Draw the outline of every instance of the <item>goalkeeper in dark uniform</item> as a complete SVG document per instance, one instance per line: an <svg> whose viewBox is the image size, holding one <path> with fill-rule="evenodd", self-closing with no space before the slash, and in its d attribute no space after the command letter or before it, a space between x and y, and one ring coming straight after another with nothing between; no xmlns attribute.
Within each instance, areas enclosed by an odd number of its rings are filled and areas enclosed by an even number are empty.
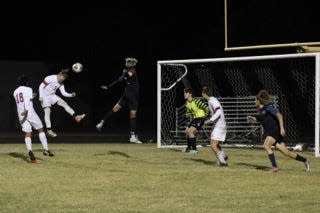
<svg viewBox="0 0 320 213"><path fill-rule="evenodd" d="M186 130L187 145L186 152L188 153L195 154L197 153L196 140L196 136L197 131L201 129L204 124L204 122L209 114L209 110L208 106L202 99L198 98L194 98L194 94L193 90L189 88L185 88L184 91L184 97L186 100L186 117L192 119L189 124Z"/></svg>
<svg viewBox="0 0 320 213"><path fill-rule="evenodd" d="M97 130L100 131L105 123L112 115L120 110L123 106L128 106L130 113L130 142L135 143L143 143L136 137L136 116L138 108L139 89L139 85L137 73L135 68L138 60L134 58L125 58L125 68L123 71L122 75L108 86L104 85L100 87L105 90L109 89L111 87L117 83L125 81L126 85L123 95L113 108L113 109L109 111L105 114L103 118L96 126Z"/></svg>

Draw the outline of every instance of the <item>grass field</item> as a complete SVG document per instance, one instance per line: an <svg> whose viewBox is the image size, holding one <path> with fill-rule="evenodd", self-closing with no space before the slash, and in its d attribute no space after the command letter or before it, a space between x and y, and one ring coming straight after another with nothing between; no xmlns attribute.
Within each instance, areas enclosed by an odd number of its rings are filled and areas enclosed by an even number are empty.
<svg viewBox="0 0 320 213"><path fill-rule="evenodd" d="M319 212L320 206L320 161L310 152L301 153L311 159L311 173L306 173L302 163L284 157L277 151L276 155L280 169L279 173L271 174L265 171L269 166L269 162L263 150L234 149L229 148L224 150L229 156L229 168L221 168L216 166L216 161L209 148L201 148L196 156L183 153L178 149L157 149L155 144L112 144L49 144L50 148L56 153L56 157L50 158L41 154L40 144L33 144L35 154L39 162L35 164L28 163L24 144L1 144L0 153L0 212L7 212L225 212Z"/></svg>

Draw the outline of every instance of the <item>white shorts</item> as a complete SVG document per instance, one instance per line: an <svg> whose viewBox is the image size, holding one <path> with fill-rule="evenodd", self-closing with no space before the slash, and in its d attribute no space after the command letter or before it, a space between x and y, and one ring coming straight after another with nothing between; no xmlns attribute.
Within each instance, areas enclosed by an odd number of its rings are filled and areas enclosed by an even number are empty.
<svg viewBox="0 0 320 213"><path fill-rule="evenodd" d="M226 138L227 131L226 129L214 128L212 132L211 133L211 139L222 142L224 142Z"/></svg>
<svg viewBox="0 0 320 213"><path fill-rule="evenodd" d="M47 96L43 96L42 108L50 107L55 104L60 100L62 99L58 96L54 94L54 95Z"/></svg>
<svg viewBox="0 0 320 213"><path fill-rule="evenodd" d="M28 115L27 119L21 124L22 128L22 131L25 132L32 132L32 127L36 130L41 129L39 128L43 128L43 125L40 119L37 114L30 114L32 115Z"/></svg>

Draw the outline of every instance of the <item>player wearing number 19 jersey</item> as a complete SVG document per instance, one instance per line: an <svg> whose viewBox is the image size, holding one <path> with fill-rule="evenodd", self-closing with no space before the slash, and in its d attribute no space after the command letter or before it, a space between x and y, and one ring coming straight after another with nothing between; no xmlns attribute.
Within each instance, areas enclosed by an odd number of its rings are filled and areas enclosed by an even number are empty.
<svg viewBox="0 0 320 213"><path fill-rule="evenodd" d="M37 161L32 151L32 142L31 140L32 128L38 130L39 134L39 138L42 144L43 148L43 155L55 156L48 148L47 139L45 134L43 130L43 126L41 121L39 117L35 111L33 107L33 103L32 101L35 95L32 90L32 88L28 87L28 80L25 76L19 77L19 87L14 90L13 96L15 100L17 108L17 112L20 124L24 133L25 131L25 142L31 162L34 163Z"/></svg>

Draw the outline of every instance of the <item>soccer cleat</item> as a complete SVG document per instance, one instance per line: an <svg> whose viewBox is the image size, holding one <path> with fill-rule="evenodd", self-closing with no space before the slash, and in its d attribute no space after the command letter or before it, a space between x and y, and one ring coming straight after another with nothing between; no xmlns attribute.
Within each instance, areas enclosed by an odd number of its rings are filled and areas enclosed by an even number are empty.
<svg viewBox="0 0 320 213"><path fill-rule="evenodd" d="M189 152L186 153L193 154L197 154L199 152L197 150L191 149L190 151L189 149Z"/></svg>
<svg viewBox="0 0 320 213"><path fill-rule="evenodd" d="M85 116L85 114L81 114L83 115L79 115L75 116L75 119L78 124Z"/></svg>
<svg viewBox="0 0 320 213"><path fill-rule="evenodd" d="M307 173L308 172L310 171L310 161L311 160L307 159L306 162L304 162Z"/></svg>
<svg viewBox="0 0 320 213"><path fill-rule="evenodd" d="M32 151L28 151L30 152L28 153L31 161L31 163L36 163L36 159Z"/></svg>
<svg viewBox="0 0 320 213"><path fill-rule="evenodd" d="M55 156L54 153L49 150L43 150L43 155L46 155L51 157Z"/></svg>
<svg viewBox="0 0 320 213"><path fill-rule="evenodd" d="M50 130L48 130L47 133L48 136L53 137L57 137L57 135L54 131Z"/></svg>
<svg viewBox="0 0 320 213"><path fill-rule="evenodd" d="M268 172L273 173L277 173L278 172L278 168L276 167L272 167L270 171Z"/></svg>
<svg viewBox="0 0 320 213"><path fill-rule="evenodd" d="M224 157L225 162L226 161L227 161L229 157L226 155Z"/></svg>
<svg viewBox="0 0 320 213"><path fill-rule="evenodd" d="M143 143L135 136L131 136L129 140L131 144L132 143L141 144Z"/></svg>
<svg viewBox="0 0 320 213"><path fill-rule="evenodd" d="M228 163L219 163L218 166L221 167L228 167Z"/></svg>
<svg viewBox="0 0 320 213"><path fill-rule="evenodd" d="M102 128L104 124L104 121L102 120L96 125L96 129L99 131L101 131Z"/></svg>
<svg viewBox="0 0 320 213"><path fill-rule="evenodd" d="M186 147L186 149L182 150L182 152L189 153L191 149L191 147Z"/></svg>

